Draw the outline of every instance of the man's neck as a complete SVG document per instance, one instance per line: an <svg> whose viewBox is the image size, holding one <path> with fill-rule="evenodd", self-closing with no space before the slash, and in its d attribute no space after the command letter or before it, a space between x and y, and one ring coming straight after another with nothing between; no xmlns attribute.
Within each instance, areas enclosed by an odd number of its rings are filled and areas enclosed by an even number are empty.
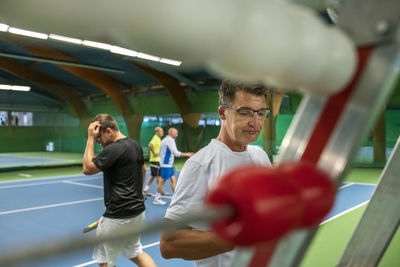
<svg viewBox="0 0 400 267"><path fill-rule="evenodd" d="M115 142L120 139L126 138L127 137L120 132L117 132L115 137L114 142Z"/></svg>
<svg viewBox="0 0 400 267"><path fill-rule="evenodd" d="M220 133L216 139L221 142L223 143L231 149L232 151L237 152L242 152L247 150L247 145L239 144L235 143L231 140L227 134L224 134L220 132Z"/></svg>

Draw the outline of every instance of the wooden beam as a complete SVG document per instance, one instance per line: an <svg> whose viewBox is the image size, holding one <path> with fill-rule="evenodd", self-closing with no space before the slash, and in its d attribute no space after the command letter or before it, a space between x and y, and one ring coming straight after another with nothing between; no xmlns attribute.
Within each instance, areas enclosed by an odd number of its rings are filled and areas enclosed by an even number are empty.
<svg viewBox="0 0 400 267"><path fill-rule="evenodd" d="M275 154L276 142L276 120L279 113L280 108L284 94L283 92L275 91L268 89L266 99L267 107L271 109L270 115L264 122L262 135L263 141L263 148L267 153L272 163L273 161L273 155Z"/></svg>
<svg viewBox="0 0 400 267"><path fill-rule="evenodd" d="M60 68L72 74L81 79L94 85L107 94L119 110L124 119L127 126L129 136L137 140L140 140L140 130L143 116L137 115L128 98L122 91L123 90L128 89L121 84L117 82L111 77L98 70L84 68L62 64L55 64ZM45 46L29 45L22 48L35 56L50 58L57 60L75 62L79 61L75 58L65 54L55 49ZM18 45L22 41L13 38L11 39L7 38L7 40Z"/></svg>
<svg viewBox="0 0 400 267"><path fill-rule="evenodd" d="M179 80L166 73L155 69L144 64L139 63L135 62L130 62L133 66L141 70L158 81L163 87L165 87L170 94L182 117L184 122L193 128L197 128L202 113L192 113L192 106L184 90L181 85Z"/></svg>

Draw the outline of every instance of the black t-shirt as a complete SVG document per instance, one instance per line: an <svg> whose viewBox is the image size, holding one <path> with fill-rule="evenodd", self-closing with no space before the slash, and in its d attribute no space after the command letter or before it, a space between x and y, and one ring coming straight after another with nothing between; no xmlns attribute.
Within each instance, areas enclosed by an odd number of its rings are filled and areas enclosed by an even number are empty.
<svg viewBox="0 0 400 267"><path fill-rule="evenodd" d="M142 167L144 163L142 147L134 140L129 138L123 138L105 147L99 155L93 159L94 164L103 171L104 181L104 202L107 209L102 216L112 218L124 218L135 217L145 210L144 202L145 200L142 191L143 182L142 177Z"/></svg>

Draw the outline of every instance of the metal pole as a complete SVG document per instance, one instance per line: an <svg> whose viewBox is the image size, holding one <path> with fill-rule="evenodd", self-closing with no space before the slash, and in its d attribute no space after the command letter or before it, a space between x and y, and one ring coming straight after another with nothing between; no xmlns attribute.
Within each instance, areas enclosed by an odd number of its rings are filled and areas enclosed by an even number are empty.
<svg viewBox="0 0 400 267"><path fill-rule="evenodd" d="M15 250L8 253L4 253L0 255L0 266L9 266L13 264L24 262L30 260L43 258L54 255L74 251L93 246L99 243L141 235L168 230L179 229L188 225L194 222L205 222L205 223L226 218L234 214L233 208L224 206L216 208L207 208L201 211L193 212L178 221L173 221L167 220L146 224L141 227L133 229L127 227L123 227L105 236L101 237L90 236L86 238L77 237L58 241L50 242L46 244L40 244L40 246L32 246Z"/></svg>

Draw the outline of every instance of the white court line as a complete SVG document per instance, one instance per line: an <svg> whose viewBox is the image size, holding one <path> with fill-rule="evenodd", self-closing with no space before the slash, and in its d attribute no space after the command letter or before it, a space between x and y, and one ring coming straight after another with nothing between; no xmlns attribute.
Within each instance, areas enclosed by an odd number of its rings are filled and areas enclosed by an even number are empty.
<svg viewBox="0 0 400 267"><path fill-rule="evenodd" d="M371 186L375 186L378 184L370 183L366 183L356 182L358 183L353 183L351 184L358 185L362 185Z"/></svg>
<svg viewBox="0 0 400 267"><path fill-rule="evenodd" d="M77 177L77 180L93 179L97 179L101 178L102 180L103 176L102 175L98 175L98 174L87 176L89 175L85 175L82 173L83 174L78 174L64 175L54 176L39 178L33 178L31 179L38 180L46 180L63 179ZM27 179L15 179L17 180L0 181L0 184L9 183L14 183L27 182ZM151 170L147 170L145 174L149 174Z"/></svg>
<svg viewBox="0 0 400 267"><path fill-rule="evenodd" d="M375 186L378 184L369 183L365 183L353 182L349 182L351 183L347 183L342 186L337 189L339 190L350 186L357 185L371 186Z"/></svg>
<svg viewBox="0 0 400 267"><path fill-rule="evenodd" d="M73 178L70 180L77 181L92 180L99 179L103 179L103 176L84 176L86 177L77 178Z"/></svg>
<svg viewBox="0 0 400 267"><path fill-rule="evenodd" d="M96 264L97 262L98 261L94 260L92 261L91 261L77 265L72 266L75 267L82 267L87 266L92 264ZM156 242L146 245L143 246L143 249L145 249L149 247L153 247L154 246L159 245L159 242Z"/></svg>
<svg viewBox="0 0 400 267"><path fill-rule="evenodd" d="M0 212L0 215L3 215L17 213L28 211L44 209L49 208L65 206L79 204L83 203L96 201L103 200L103 198L93 198L95 199L90 199L77 201L67 202L55 204L41 206L28 208L13 210Z"/></svg>
<svg viewBox="0 0 400 267"><path fill-rule="evenodd" d="M159 197L163 198L167 198L172 199L172 197L170 196L166 196L162 195ZM148 196L154 197L157 195L150 193L150 195L145 195Z"/></svg>
<svg viewBox="0 0 400 267"><path fill-rule="evenodd" d="M7 189L12 188L25 187L41 185L51 184L62 183L66 181L66 180L61 181L59 180L55 181L41 182L35 182L23 184L10 185L0 186L0 189ZM83 178L79 178L72 180L75 181L90 180L102 178L103 177L85 177ZM27 182L27 180L23 180L26 182ZM64 176L63 178L65 178ZM59 179L58 177L57 179Z"/></svg>
<svg viewBox="0 0 400 267"><path fill-rule="evenodd" d="M337 218L354 210L367 204L370 200L368 200L364 202L355 206L340 213L326 220L319 224L322 225Z"/></svg>
<svg viewBox="0 0 400 267"><path fill-rule="evenodd" d="M64 183L76 185L87 186L87 187L98 188L103 189L103 186L94 185L82 183L78 183L78 182L63 180L65 181L61 181Z"/></svg>
<svg viewBox="0 0 400 267"><path fill-rule="evenodd" d="M102 178L102 176L96 175L95 175L88 177L86 175L82 174L73 174L69 175L64 175L54 176L39 178L32 178L31 180L37 181L63 179L72 178L72 180L75 176L78 179L95 179ZM18 179L14 180L0 181L0 184L13 183L23 183L28 181L30 180L24 179Z"/></svg>
<svg viewBox="0 0 400 267"><path fill-rule="evenodd" d="M368 200L364 202L355 206L340 213L339 213L332 217L320 223L320 225L322 225L341 216L354 210L368 203L370 201ZM357 185L361 185L376 186L376 184L358 183L348 183L337 189L340 190L350 186Z"/></svg>
<svg viewBox="0 0 400 267"><path fill-rule="evenodd" d="M98 263L96 262L98 261L95 260L91 261L77 265L72 266L74 267L82 267L94 264Z"/></svg>
<svg viewBox="0 0 400 267"><path fill-rule="evenodd" d="M53 184L60 183L63 181L51 181L47 182L42 182L32 183L22 184L12 185L4 186L0 186L0 189L19 188L17 187L27 187L41 185Z"/></svg>
<svg viewBox="0 0 400 267"><path fill-rule="evenodd" d="M32 177L32 175L23 173L18 173L19 176L27 177L28 178Z"/></svg>
<svg viewBox="0 0 400 267"><path fill-rule="evenodd" d="M348 183L344 185L342 185L342 186L337 189L340 190L347 187L354 185L356 184L353 183Z"/></svg>

